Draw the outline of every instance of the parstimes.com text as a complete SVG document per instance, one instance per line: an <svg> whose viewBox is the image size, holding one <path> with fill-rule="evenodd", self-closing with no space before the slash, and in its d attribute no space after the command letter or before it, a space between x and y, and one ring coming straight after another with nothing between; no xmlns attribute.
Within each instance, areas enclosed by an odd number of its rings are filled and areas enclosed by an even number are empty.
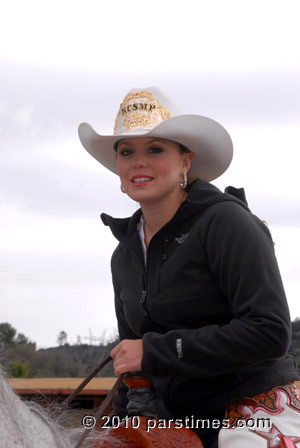
<svg viewBox="0 0 300 448"><path fill-rule="evenodd" d="M216 429L229 428L230 424L229 419L198 419L193 416L186 417L183 419L162 419L149 417L131 416L127 416L122 419L116 415L111 416L103 415L100 419L98 423L103 429L117 428L121 425L126 428L130 427L134 429L140 428L142 420L144 422L147 432L148 432L155 428L162 429L167 429L172 427L178 429L185 427L191 429ZM271 422L270 418L248 418L247 420L237 419L235 426L237 428L260 429L271 428ZM83 416L82 422L84 427L88 429L94 428L96 424L96 419L92 416Z"/></svg>

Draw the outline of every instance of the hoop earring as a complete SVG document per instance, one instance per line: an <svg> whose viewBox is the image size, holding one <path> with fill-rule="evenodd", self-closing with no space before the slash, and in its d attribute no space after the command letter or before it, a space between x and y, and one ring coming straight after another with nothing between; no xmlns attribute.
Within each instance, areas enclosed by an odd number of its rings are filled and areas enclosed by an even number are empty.
<svg viewBox="0 0 300 448"><path fill-rule="evenodd" d="M121 183L120 188L122 192L122 193L126 193L126 192L122 184Z"/></svg>
<svg viewBox="0 0 300 448"><path fill-rule="evenodd" d="M183 175L183 181L180 181L180 187L183 189L185 189L187 185L188 181L187 180L187 175L185 172Z"/></svg>

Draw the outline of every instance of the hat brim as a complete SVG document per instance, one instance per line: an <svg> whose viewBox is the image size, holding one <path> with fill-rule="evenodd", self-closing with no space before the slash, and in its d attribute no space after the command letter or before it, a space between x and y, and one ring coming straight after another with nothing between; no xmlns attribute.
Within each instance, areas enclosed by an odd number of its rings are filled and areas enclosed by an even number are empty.
<svg viewBox="0 0 300 448"><path fill-rule="evenodd" d="M81 123L78 130L80 140L85 149L99 162L114 173L118 174L117 169L115 152L113 148L115 143L123 138L155 137L170 140L183 145L195 154L190 171L188 175L192 177L198 177L206 181L212 181L224 173L230 164L233 156L233 148L232 141L227 131L217 122L209 118L197 115L179 115L163 121L150 131L129 131L121 135L107 136L97 134L91 126L87 123Z"/></svg>

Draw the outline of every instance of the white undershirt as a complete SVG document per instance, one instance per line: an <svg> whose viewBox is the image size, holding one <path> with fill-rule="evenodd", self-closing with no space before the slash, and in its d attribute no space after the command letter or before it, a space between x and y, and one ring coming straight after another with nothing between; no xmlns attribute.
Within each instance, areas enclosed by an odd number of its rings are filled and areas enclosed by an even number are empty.
<svg viewBox="0 0 300 448"><path fill-rule="evenodd" d="M145 265L146 267L147 261L147 250L145 242L145 234L144 229L146 221L145 220L144 216L142 215L141 217L139 229L139 233L141 240L144 255L144 259Z"/></svg>

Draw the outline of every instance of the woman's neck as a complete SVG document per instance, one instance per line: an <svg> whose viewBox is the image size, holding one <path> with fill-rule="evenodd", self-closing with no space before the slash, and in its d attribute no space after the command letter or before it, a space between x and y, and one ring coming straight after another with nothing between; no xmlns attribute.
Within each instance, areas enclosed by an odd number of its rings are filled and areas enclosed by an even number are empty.
<svg viewBox="0 0 300 448"><path fill-rule="evenodd" d="M147 247L152 237L169 221L170 221L175 214L181 204L187 196L187 194L183 189L180 195L176 195L171 201L169 196L167 199L168 200L151 203L141 203L141 208L146 222L144 230L145 236L145 243Z"/></svg>

